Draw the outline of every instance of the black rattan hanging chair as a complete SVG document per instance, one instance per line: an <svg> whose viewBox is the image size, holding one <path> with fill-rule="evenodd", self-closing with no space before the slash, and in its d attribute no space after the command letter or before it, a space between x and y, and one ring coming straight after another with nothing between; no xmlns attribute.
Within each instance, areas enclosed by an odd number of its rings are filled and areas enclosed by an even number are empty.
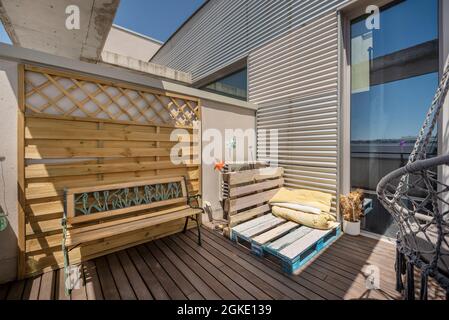
<svg viewBox="0 0 449 320"><path fill-rule="evenodd" d="M377 188L378 198L385 208L394 218L399 230L397 236L397 256L396 260L397 290L402 292L405 288L405 299L411 300L415 298L414 275L414 269L418 268L421 273L421 282L420 299L427 300L427 285L429 277L434 278L439 285L447 291L446 298L449 297L449 168L449 155L434 157L428 156L436 126L449 89L449 60L448 58L440 84L423 126L420 132L413 151L406 166L391 173L382 179ZM406 275L406 284L404 289L402 275Z"/></svg>

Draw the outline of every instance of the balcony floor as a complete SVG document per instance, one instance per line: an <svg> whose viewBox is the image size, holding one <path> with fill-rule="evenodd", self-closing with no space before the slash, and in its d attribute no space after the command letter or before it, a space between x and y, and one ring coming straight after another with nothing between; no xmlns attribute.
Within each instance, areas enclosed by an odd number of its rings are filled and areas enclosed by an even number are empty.
<svg viewBox="0 0 449 320"><path fill-rule="evenodd" d="M395 291L394 256L394 245L363 237L354 238L344 235L301 270L297 275L286 275L280 271L280 267L266 260L255 257L245 249L234 244L220 235L203 228L203 247L197 247L195 231L189 231L186 235L180 234L113 254L85 263L82 268L83 282L80 288L72 292L71 297L65 297L61 270L50 272L35 278L0 286L0 300L5 299L17 300L24 299L70 299L74 300L159 299L296 299L334 300L345 299L401 299L400 295ZM376 265L380 270L381 290L366 290L366 278L363 269L368 265ZM429 287L429 299L441 299L446 296L434 286Z"/></svg>

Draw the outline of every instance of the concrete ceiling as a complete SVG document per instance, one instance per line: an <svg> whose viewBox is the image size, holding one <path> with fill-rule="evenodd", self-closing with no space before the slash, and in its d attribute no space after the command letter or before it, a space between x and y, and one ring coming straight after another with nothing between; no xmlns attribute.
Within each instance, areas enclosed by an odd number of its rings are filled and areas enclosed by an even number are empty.
<svg viewBox="0 0 449 320"><path fill-rule="evenodd" d="M14 45L37 50L65 57L90 61L98 61L101 57L102 50L115 16L120 0L0 0L0 18ZM66 28L66 21L69 16L65 11L68 5L77 5L80 10L80 30L70 30Z"/></svg>

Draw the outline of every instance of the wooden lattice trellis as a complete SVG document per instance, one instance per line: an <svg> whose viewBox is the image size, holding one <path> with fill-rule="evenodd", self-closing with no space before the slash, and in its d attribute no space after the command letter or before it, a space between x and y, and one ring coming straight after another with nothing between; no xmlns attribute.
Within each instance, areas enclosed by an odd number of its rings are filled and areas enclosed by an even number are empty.
<svg viewBox="0 0 449 320"><path fill-rule="evenodd" d="M59 116L104 119L119 121L129 121L146 124L159 124L193 126L193 122L199 120L199 99L158 92L157 91L130 85L114 84L99 80L93 80L83 77L32 66L27 66L25 70L26 94L26 113L46 114Z"/></svg>

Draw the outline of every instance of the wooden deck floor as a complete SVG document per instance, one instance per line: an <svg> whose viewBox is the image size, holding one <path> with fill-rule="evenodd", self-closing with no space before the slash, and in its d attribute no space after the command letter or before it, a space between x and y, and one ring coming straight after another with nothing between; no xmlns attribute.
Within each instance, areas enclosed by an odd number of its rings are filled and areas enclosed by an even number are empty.
<svg viewBox="0 0 449 320"><path fill-rule="evenodd" d="M354 238L343 236L304 268L296 275L287 275L281 272L279 267L264 259L257 258L249 253L245 248L239 247L214 232L203 229L203 247L197 247L195 231L189 231L186 235L180 234L103 257L82 265L83 282L81 288L73 291L70 297L65 297L61 270L50 272L36 278L0 286L0 299L18 300L23 299L68 299L77 300L94 299L193 299L299 299L333 300L346 299L401 299L394 289L395 277L393 268L394 260L394 247L390 244L362 237ZM380 271L381 290L366 290L364 268L367 264L377 266ZM431 285L429 292L431 298L444 298L444 294Z"/></svg>

